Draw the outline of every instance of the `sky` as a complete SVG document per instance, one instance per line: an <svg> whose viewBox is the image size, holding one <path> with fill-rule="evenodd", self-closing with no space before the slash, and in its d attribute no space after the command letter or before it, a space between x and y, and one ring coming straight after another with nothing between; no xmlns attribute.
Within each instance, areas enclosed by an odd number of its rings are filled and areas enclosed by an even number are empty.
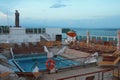
<svg viewBox="0 0 120 80"><path fill-rule="evenodd" d="M76 27L83 28L120 28L120 0L0 0L0 25L7 25L14 26L15 24L15 10L19 10L18 11L20 14L20 26L25 27L64 27L68 28L73 27L78 28Z"/></svg>

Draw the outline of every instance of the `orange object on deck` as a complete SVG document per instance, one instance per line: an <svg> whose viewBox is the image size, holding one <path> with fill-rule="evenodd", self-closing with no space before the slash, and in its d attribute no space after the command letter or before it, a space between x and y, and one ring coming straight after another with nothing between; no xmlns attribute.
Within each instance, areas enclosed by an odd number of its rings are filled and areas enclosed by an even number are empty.
<svg viewBox="0 0 120 80"><path fill-rule="evenodd" d="M55 61L50 59L46 61L46 68L50 70L52 70L55 66Z"/></svg>
<svg viewBox="0 0 120 80"><path fill-rule="evenodd" d="M71 37L75 37L76 35L76 33L72 31L67 32L67 35Z"/></svg>

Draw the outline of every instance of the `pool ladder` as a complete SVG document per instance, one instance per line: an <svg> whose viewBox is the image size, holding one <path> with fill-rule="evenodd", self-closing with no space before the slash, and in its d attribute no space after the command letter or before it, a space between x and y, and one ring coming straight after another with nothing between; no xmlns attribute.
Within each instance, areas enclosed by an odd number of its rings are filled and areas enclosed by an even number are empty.
<svg viewBox="0 0 120 80"><path fill-rule="evenodd" d="M13 62L16 66L21 72L25 72L24 71L19 65L19 63L18 65L16 61L15 60L13 50L11 47L10 50L11 57L13 61Z"/></svg>

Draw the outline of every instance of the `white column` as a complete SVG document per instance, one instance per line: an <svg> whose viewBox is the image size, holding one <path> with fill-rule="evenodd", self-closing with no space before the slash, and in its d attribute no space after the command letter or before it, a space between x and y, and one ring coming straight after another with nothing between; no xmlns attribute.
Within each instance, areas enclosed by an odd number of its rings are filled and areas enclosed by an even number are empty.
<svg viewBox="0 0 120 80"><path fill-rule="evenodd" d="M118 40L117 45L117 49L119 49L120 51L120 31L119 29L117 36L117 42Z"/></svg>
<svg viewBox="0 0 120 80"><path fill-rule="evenodd" d="M109 36L107 36L107 41L109 41Z"/></svg>
<svg viewBox="0 0 120 80"><path fill-rule="evenodd" d="M90 36L89 31L87 31L87 46L89 44Z"/></svg>

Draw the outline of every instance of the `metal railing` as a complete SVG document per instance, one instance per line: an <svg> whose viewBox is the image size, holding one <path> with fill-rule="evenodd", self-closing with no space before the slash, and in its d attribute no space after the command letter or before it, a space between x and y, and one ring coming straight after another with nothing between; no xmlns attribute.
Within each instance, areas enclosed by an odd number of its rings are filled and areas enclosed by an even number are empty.
<svg viewBox="0 0 120 80"><path fill-rule="evenodd" d="M94 35L90 35L90 40L94 39L99 40L100 39L104 41L117 40L117 36L100 36ZM87 36L85 35L77 35L78 40L82 40L87 38Z"/></svg>
<svg viewBox="0 0 120 80"><path fill-rule="evenodd" d="M104 80L104 73L111 71L114 71L114 68L108 68L106 69L100 70L86 73L84 74L75 75L62 78L56 79L59 80L70 80L68 79L75 80L80 80L80 77L86 76L84 77L91 75L96 77L96 74L98 74L96 79L94 80Z"/></svg>

